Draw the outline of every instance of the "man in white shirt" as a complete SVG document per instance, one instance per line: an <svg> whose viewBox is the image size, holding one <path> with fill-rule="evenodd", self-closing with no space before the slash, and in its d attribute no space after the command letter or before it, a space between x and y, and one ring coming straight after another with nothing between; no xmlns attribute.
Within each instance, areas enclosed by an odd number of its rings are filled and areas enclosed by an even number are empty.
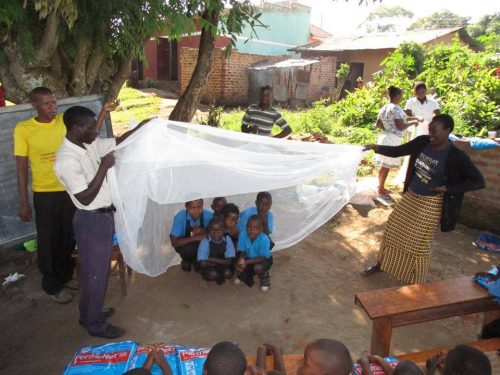
<svg viewBox="0 0 500 375"><path fill-rule="evenodd" d="M440 107L437 101L426 95L426 84L421 81L415 82L414 91L414 96L407 101L404 110L408 116L423 118L423 122L418 124L413 131L412 138L413 139L421 135L428 135L429 133L428 126L434 116L440 114Z"/></svg>
<svg viewBox="0 0 500 375"><path fill-rule="evenodd" d="M118 138L105 139L97 138L96 116L90 109L79 106L70 107L64 114L63 120L67 130L66 136L56 155L54 170L57 177L71 198L77 209L73 219L73 228L79 254L82 291L79 305L81 325L86 327L90 335L107 338L114 338L122 336L126 330L109 324L106 320L114 311L113 309L102 310L106 291L113 245L112 240L114 232L114 209L110 188L106 180L107 171L114 165L113 151L117 145L142 126L145 122Z"/></svg>

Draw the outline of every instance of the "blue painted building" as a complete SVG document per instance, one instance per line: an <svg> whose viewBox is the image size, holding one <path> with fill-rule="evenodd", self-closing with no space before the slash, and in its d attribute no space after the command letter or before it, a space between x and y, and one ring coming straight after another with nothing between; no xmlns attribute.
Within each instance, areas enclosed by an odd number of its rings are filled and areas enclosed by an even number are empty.
<svg viewBox="0 0 500 375"><path fill-rule="evenodd" d="M283 1L273 2L263 1L259 7L262 13L260 20L268 28L258 27L254 28L258 36L249 39L252 35L251 28L247 26L238 38L236 44L236 48L239 52L244 53L273 56L286 54L295 56L295 52L288 51L288 49L307 44L309 42L310 28L311 8L293 1Z"/></svg>

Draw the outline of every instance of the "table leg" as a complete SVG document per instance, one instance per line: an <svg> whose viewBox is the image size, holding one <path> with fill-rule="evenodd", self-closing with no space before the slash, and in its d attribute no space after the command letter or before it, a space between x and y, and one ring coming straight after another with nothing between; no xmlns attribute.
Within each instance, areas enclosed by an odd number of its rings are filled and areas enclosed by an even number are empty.
<svg viewBox="0 0 500 375"><path fill-rule="evenodd" d="M390 349L392 333L392 317L384 317L382 318L374 319L372 329L371 354L373 355L388 356L390 353Z"/></svg>

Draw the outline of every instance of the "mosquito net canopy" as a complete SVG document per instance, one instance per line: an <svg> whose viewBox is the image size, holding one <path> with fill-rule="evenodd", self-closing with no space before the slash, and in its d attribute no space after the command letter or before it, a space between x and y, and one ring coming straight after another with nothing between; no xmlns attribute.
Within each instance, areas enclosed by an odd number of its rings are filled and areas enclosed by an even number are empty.
<svg viewBox="0 0 500 375"><path fill-rule="evenodd" d="M136 271L152 276L158 275L180 261L170 243L169 235L175 213L184 208L185 201L203 198L205 208L210 208L213 197L224 196L239 207L241 211L254 205L256 192L269 191L273 196L274 229L272 237L276 244L274 251L288 248L303 239L337 213L350 199L355 190L356 173L362 154L360 147L345 145L332 145L283 140L229 131L212 127L154 119L148 123L119 145L115 151L116 165L108 172L108 180L112 189L114 202L117 209L115 216L117 237L126 263Z"/></svg>

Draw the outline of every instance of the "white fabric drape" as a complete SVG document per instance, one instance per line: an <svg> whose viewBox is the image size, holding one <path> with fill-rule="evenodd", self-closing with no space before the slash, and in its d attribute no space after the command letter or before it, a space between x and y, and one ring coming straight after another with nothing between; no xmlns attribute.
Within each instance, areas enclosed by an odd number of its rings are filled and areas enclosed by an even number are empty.
<svg viewBox="0 0 500 375"><path fill-rule="evenodd" d="M116 164L108 173L108 180L113 192L113 199L117 210L115 216L116 230L122 252L127 264L136 271L152 276L165 272L169 266L177 264L179 259L170 244L169 235L174 214L184 207L184 202L204 197L205 207L209 209L213 197L222 196L238 205L241 211L254 205L256 192L269 190L273 197L272 209L275 219L273 238L276 244L275 250L285 249L300 241L336 214L350 199L355 189L356 171L362 155L361 147L345 145L332 145L282 140L230 131L205 126L153 119L118 146L115 152Z"/></svg>

